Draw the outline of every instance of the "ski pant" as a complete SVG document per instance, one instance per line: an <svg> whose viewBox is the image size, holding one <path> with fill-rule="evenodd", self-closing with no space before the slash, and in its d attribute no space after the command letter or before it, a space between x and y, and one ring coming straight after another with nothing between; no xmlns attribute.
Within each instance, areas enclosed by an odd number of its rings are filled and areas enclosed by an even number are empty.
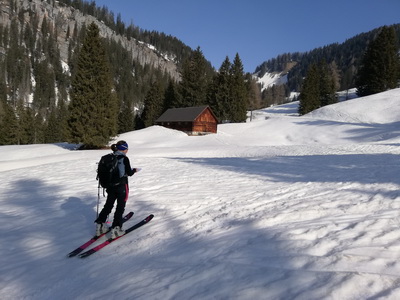
<svg viewBox="0 0 400 300"><path fill-rule="evenodd" d="M112 227L118 226L122 229L122 221L123 215L125 208L126 202L128 198L129 190L128 184L120 184L120 185L107 189L107 199L105 204L98 217L95 222L98 223L105 223L108 216L111 212L113 208L115 201L117 201L117 204L112 225Z"/></svg>

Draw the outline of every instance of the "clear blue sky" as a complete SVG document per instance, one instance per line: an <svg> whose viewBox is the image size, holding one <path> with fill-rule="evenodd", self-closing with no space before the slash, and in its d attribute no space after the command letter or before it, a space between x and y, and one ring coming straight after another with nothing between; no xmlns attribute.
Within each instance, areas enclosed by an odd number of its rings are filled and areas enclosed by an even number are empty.
<svg viewBox="0 0 400 300"><path fill-rule="evenodd" d="M129 25L131 22L142 29L159 31L176 37L187 45L194 49L200 47L206 59L218 70L227 55L231 61L238 52L246 72L254 72L255 68L265 61L287 52L304 52L336 42L341 43L357 34L369 31L380 26L400 23L400 0L273 0L173 0L169 1L161 0L95 0L97 6L105 6L116 15L120 14L125 24Z"/></svg>

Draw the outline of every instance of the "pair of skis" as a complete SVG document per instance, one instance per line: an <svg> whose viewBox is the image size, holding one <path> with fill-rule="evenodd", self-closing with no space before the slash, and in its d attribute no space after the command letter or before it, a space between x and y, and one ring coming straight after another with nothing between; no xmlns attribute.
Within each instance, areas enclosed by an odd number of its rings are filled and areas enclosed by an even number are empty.
<svg viewBox="0 0 400 300"><path fill-rule="evenodd" d="M82 253L81 252L88 248L88 247L99 239L103 236L107 234L108 233L105 233L101 235L92 237L90 240L85 243L69 253L67 256L70 257L79 256L77 257L84 258L90 256L111 243L126 235L151 221L151 219L155 216L152 214L146 217L146 218L125 230L125 234L122 235L115 238L110 238L93 248L86 251ZM130 211L123 219L123 223L127 221L132 217L134 213Z"/></svg>

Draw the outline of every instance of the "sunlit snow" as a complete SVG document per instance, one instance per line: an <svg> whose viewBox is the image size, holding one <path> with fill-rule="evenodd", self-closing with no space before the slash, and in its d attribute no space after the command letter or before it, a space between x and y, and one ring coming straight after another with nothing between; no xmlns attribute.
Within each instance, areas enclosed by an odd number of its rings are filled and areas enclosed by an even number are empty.
<svg viewBox="0 0 400 300"><path fill-rule="evenodd" d="M0 299L299 299L400 299L400 195L399 191L400 89L327 106L304 116L297 116L297 102L257 111L252 122L219 125L217 135L189 136L181 132L155 126L121 135L118 139L125 139L130 147L128 154L133 166L143 168L130 179L130 196L125 210L136 212L126 227L152 213L156 216L151 222L86 259L67 258L66 254L93 236L98 194L95 163L109 150L77 151L69 144L0 146L0 212L2 223L0 230ZM101 207L106 201L100 192Z"/></svg>

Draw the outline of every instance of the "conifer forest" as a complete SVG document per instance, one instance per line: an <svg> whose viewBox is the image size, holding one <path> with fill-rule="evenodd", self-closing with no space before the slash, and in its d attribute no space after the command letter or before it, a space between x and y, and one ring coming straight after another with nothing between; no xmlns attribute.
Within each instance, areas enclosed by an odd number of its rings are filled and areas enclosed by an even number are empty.
<svg viewBox="0 0 400 300"><path fill-rule="evenodd" d="M142 29L132 24L127 25L105 7L97 7L94 1L72 0L5 0L0 2L0 145L69 142L79 144L87 150L103 147L118 134L150 126L165 110L172 108L209 105L220 122L246 122L247 111L300 99L299 113L304 114L325 105L335 103L337 91L356 87L360 95L366 95L397 87L400 79L399 46L400 24L381 28L357 36L341 44L328 45L306 53L286 53L260 64L253 74L245 73L239 53L233 58L227 57L216 71L204 56L200 47L192 49L175 37L159 32ZM256 80L265 74L274 72L287 75L287 83L264 88ZM293 99L288 96L293 92L297 92L299 98ZM376 65L383 66L378 71Z"/></svg>

